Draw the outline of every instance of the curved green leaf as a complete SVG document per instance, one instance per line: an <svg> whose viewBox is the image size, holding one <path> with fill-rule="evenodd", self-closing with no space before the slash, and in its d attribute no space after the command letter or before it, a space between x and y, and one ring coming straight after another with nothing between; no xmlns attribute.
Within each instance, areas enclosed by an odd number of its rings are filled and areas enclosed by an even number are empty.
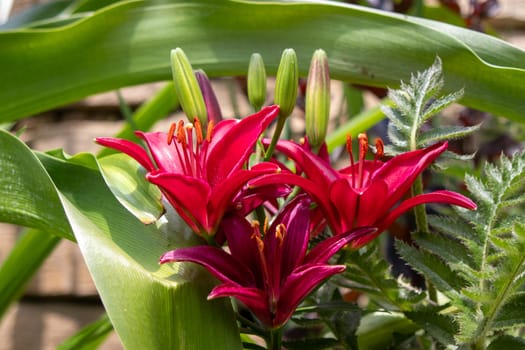
<svg viewBox="0 0 525 350"><path fill-rule="evenodd" d="M207 301L206 298L215 280L203 269L193 264L158 265L158 260L161 254L181 243L176 233L166 234L162 226L144 225L123 208L106 186L94 157L89 154L81 154L66 160L55 158L45 154L38 155L60 192L64 207L78 243L109 317L126 349L208 349L213 348L240 349L240 338L231 306L228 299Z"/></svg>
<svg viewBox="0 0 525 350"><path fill-rule="evenodd" d="M184 49L195 68L202 68L211 76L245 74L251 53L258 52L263 56L270 72L275 73L283 48L293 47L298 54L300 71L305 75L313 50L323 48L329 56L332 78L377 86L397 86L399 81L408 78L411 72L426 69L438 55L442 58L447 92L465 88L464 104L522 121L525 113L525 52L490 36L433 21L404 16L333 2L280 1L174 0L130 0L115 3L91 13L85 13L83 18L71 24L51 29L26 29L0 33L0 64L4 86L9 86L0 95L0 121L16 120L31 114L73 101L94 93L145 82L170 79L169 51L177 46Z"/></svg>
<svg viewBox="0 0 525 350"><path fill-rule="evenodd" d="M5 131L0 129L0 143L1 147L0 158L0 167L1 171L0 182L0 222L6 222L28 227L37 228L73 240L70 227L67 220L54 185L37 158L27 146L17 138Z"/></svg>
<svg viewBox="0 0 525 350"><path fill-rule="evenodd" d="M154 222L163 214L164 210L163 206L161 202L162 195L158 187L148 182L145 178L146 171L133 159L125 154L121 153L107 156L98 160L99 165L101 166L102 174L108 186L119 202L144 224L150 224Z"/></svg>

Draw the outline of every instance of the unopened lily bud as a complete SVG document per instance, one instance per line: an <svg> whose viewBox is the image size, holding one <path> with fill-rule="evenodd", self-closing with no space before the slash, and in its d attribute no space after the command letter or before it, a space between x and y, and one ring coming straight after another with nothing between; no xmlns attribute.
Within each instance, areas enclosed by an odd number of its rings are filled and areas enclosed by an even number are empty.
<svg viewBox="0 0 525 350"><path fill-rule="evenodd" d="M171 64L174 84L178 98L182 108L191 123L197 117L203 126L207 126L207 115L206 106L200 88L189 61L182 49L178 48L171 51Z"/></svg>
<svg viewBox="0 0 525 350"><path fill-rule="evenodd" d="M195 76L199 85L205 103L207 114L208 120L212 121L216 124L222 120L222 115L220 107L216 96L211 85L209 78L203 70L195 70Z"/></svg>
<svg viewBox="0 0 525 350"><path fill-rule="evenodd" d="M291 114L294 108L296 101L298 89L298 65L296 53L293 49L285 49L282 54L276 77L274 103L280 106L280 118L286 118Z"/></svg>
<svg viewBox="0 0 525 350"><path fill-rule="evenodd" d="M266 99L266 72L262 56L257 53L253 53L250 59L247 76L247 88L248 96L250 103L256 111L260 110Z"/></svg>
<svg viewBox="0 0 525 350"><path fill-rule="evenodd" d="M323 144L326 136L330 109L330 81L327 55L322 49L317 49L312 58L306 88L305 115L306 123L306 133L309 142L312 147L317 148Z"/></svg>

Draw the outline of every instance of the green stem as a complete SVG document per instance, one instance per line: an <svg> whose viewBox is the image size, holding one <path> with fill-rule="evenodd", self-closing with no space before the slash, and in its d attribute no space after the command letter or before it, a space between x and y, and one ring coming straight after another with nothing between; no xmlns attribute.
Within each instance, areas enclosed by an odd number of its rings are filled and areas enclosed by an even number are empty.
<svg viewBox="0 0 525 350"><path fill-rule="evenodd" d="M421 232L428 233L429 231L427 216L426 211L424 205L419 205L414 208L414 212L417 232ZM413 198L418 195L423 194L423 184L422 177L423 176L419 175L414 182L411 188L411 194Z"/></svg>
<svg viewBox="0 0 525 350"><path fill-rule="evenodd" d="M282 348L281 343L282 345L282 329L281 327L276 329L270 330L269 337L269 338L267 342L267 346L268 350L281 350Z"/></svg>
<svg viewBox="0 0 525 350"><path fill-rule="evenodd" d="M416 224L416 228L417 232L424 233L429 233L429 229L426 210L424 205L419 205L414 208L414 212ZM420 174L416 179L411 188L412 197L419 195L423 193L423 184L422 177ZM431 283L426 279L429 300L437 303L437 291L432 283Z"/></svg>
<svg viewBox="0 0 525 350"><path fill-rule="evenodd" d="M282 132L283 128L285 124L286 118L280 116L278 119L275 131L274 132L271 142L266 152L264 159L265 161L269 161L271 158L273 154L274 150Z"/></svg>

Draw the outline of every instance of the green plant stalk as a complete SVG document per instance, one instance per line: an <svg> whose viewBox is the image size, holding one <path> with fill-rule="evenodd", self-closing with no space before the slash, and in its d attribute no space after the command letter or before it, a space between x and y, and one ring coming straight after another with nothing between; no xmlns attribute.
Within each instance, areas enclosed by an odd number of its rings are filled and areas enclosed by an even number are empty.
<svg viewBox="0 0 525 350"><path fill-rule="evenodd" d="M285 124L287 118L281 117L279 117L271 142L266 152L264 157L264 161L269 161L271 158L275 149L277 143L279 139Z"/></svg>
<svg viewBox="0 0 525 350"><path fill-rule="evenodd" d="M60 237L40 231L36 229L27 229L24 234L20 237L15 246L10 252L7 258L0 267L0 318L3 316L9 305L21 295L26 284L61 240Z"/></svg>
<svg viewBox="0 0 525 350"><path fill-rule="evenodd" d="M267 346L268 350L281 350L282 348L282 327L278 327L280 328L270 330L269 334L269 338L267 341Z"/></svg>

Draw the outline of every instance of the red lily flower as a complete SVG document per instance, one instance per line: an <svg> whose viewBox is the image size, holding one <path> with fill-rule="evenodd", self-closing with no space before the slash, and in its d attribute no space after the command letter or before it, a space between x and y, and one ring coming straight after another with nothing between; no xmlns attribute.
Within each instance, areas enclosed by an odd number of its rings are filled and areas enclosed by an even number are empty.
<svg viewBox="0 0 525 350"><path fill-rule="evenodd" d="M279 141L277 149L292 159L306 176L306 178L285 172L270 175L252 182L251 186L261 186L273 183L286 183L299 186L310 195L319 206L334 234L340 234L357 227L364 226L377 227L377 231L371 235L352 241L353 247L359 247L369 242L387 228L402 214L415 206L425 203L440 203L457 205L469 209L476 209L476 204L466 197L458 193L444 190L418 195L405 200L396 205L403 197L419 174L447 149L447 143L438 143L427 148L405 153L383 162L378 159L382 156L382 142L377 143L378 154L374 160L364 160L368 149L368 139L363 133L359 137L360 152L358 162L353 162L350 139L347 145L351 160L351 165L338 171L332 168L327 160L309 151L308 148L289 141Z"/></svg>
<svg viewBox="0 0 525 350"><path fill-rule="evenodd" d="M242 170L259 136L277 116L279 111L279 106L271 106L241 120L222 120L214 127L210 121L205 138L198 120L192 125L180 121L177 125L173 124L169 132L136 132L136 134L146 142L149 152L140 146L127 140L112 138L96 138L99 144L119 150L134 158L148 171L146 178L152 183L158 185L169 202L193 230L207 239L215 233L222 217L230 205L233 198L248 181L258 176L279 171L279 166L269 163L260 163L248 170Z"/></svg>
<svg viewBox="0 0 525 350"><path fill-rule="evenodd" d="M189 261L200 264L222 282L209 293L208 299L229 296L235 297L244 303L257 317L261 322L271 329L279 328L290 318L298 305L317 285L327 278L344 270L344 265L328 265L327 261L338 251L354 239L372 232L374 228L363 228L330 238L322 242L308 252L310 201L304 194L297 197L281 210L263 237L258 223L250 224L245 218L229 216L224 219L223 224L229 247L229 253L217 247L207 246L198 246L178 249L165 253L160 259L160 263Z"/></svg>

